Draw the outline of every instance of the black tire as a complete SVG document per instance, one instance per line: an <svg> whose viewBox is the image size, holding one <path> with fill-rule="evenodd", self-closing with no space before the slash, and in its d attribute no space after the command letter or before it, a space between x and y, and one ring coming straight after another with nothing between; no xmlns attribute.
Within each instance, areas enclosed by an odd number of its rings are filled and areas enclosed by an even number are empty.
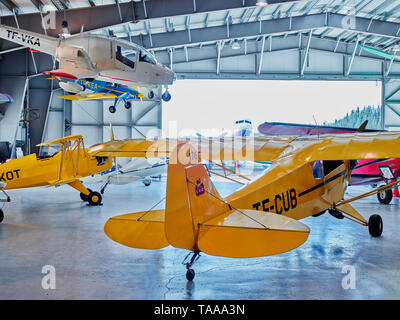
<svg viewBox="0 0 400 320"><path fill-rule="evenodd" d="M164 92L162 95L162 100L165 102L169 102L171 99L171 94L168 92Z"/></svg>
<svg viewBox="0 0 400 320"><path fill-rule="evenodd" d="M2 209L0 209L0 224L3 220L4 218L4 213Z"/></svg>
<svg viewBox="0 0 400 320"><path fill-rule="evenodd" d="M380 237L382 233L383 229L383 223L382 219L380 215L375 214L371 216L370 217L368 223L368 227L370 235L373 237Z"/></svg>
<svg viewBox="0 0 400 320"><path fill-rule="evenodd" d="M125 107L126 109L130 109L132 105L133 104L129 101L125 103Z"/></svg>
<svg viewBox="0 0 400 320"><path fill-rule="evenodd" d="M96 192L91 192L88 197L88 201L89 205L93 206L100 205L102 200L102 197L100 193Z"/></svg>
<svg viewBox="0 0 400 320"><path fill-rule="evenodd" d="M150 90L148 93L148 97L149 99L153 99L154 97L154 92Z"/></svg>
<svg viewBox="0 0 400 320"><path fill-rule="evenodd" d="M188 281L192 281L194 279L195 275L195 271L192 269L188 269L186 273L186 278Z"/></svg>
<svg viewBox="0 0 400 320"><path fill-rule="evenodd" d="M88 202L88 195L83 194L85 193L80 193L80 196L81 200L86 202L87 200ZM90 192L92 192L92 190L90 189L86 189Z"/></svg>
<svg viewBox="0 0 400 320"><path fill-rule="evenodd" d="M109 109L110 114L111 113L115 113L116 111L116 107L114 106L110 106Z"/></svg>
<svg viewBox="0 0 400 320"><path fill-rule="evenodd" d="M383 204L389 204L391 201L393 197L393 194L392 189L387 189L389 190L382 191L377 193L377 197L379 202Z"/></svg>

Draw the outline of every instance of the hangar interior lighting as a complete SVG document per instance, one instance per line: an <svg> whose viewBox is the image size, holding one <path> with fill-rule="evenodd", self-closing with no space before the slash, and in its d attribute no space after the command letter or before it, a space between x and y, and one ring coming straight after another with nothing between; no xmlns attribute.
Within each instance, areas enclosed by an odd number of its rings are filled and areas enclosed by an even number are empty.
<svg viewBox="0 0 400 320"><path fill-rule="evenodd" d="M256 3L257 6L264 6L268 5L267 1L265 0L258 0Z"/></svg>
<svg viewBox="0 0 400 320"><path fill-rule="evenodd" d="M231 47L233 50L237 50L240 49L240 45L237 39L235 39L232 43Z"/></svg>

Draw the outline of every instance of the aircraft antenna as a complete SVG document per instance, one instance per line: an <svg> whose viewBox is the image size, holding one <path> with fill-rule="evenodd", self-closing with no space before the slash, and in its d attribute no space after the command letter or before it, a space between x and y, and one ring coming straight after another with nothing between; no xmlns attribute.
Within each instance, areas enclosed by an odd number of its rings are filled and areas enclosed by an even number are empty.
<svg viewBox="0 0 400 320"><path fill-rule="evenodd" d="M317 122L315 117L313 114L313 117L316 127L318 139L319 141L319 130Z"/></svg>

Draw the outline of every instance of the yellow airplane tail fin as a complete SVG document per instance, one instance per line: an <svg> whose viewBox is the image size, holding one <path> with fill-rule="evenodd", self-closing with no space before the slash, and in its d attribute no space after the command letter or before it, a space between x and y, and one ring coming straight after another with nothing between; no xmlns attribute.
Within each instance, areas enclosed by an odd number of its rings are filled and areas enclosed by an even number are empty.
<svg viewBox="0 0 400 320"><path fill-rule="evenodd" d="M201 251L211 255L231 257L255 257L276 254L292 250L305 242L309 234L309 228L301 222L282 215L253 210L234 208L221 197L212 182L205 166L196 160L194 164L185 164L169 159L165 216L165 234L168 242L175 247L196 251ZM184 154L178 145L178 156Z"/></svg>
<svg viewBox="0 0 400 320"><path fill-rule="evenodd" d="M165 232L169 243L175 247L193 250L197 250L197 238L199 225L212 218L225 212L229 212L230 208L219 195L212 182L205 167L201 164L190 165L174 164L169 158L166 200Z"/></svg>

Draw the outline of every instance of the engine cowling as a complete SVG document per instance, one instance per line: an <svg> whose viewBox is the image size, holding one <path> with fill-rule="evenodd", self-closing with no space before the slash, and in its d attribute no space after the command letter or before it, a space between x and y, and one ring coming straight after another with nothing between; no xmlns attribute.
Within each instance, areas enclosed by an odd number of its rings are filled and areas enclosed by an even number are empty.
<svg viewBox="0 0 400 320"><path fill-rule="evenodd" d="M84 90L84 87L74 82L69 82L59 81L59 86L64 90L70 93L72 93L76 94Z"/></svg>

